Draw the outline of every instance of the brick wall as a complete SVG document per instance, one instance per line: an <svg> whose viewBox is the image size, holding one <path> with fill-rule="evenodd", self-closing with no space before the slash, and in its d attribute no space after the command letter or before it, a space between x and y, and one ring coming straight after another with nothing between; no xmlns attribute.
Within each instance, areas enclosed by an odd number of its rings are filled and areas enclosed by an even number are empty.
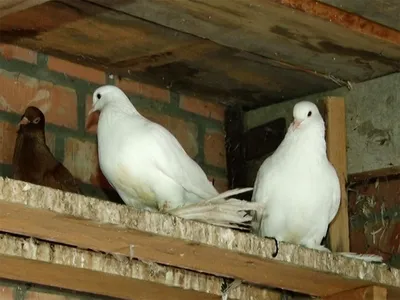
<svg viewBox="0 0 400 300"><path fill-rule="evenodd" d="M219 105L175 93L171 91L122 78L116 78L104 72L10 45L0 45L0 173L4 176L10 176L12 158L16 135L16 124L28 104L39 106L47 105L46 122L46 130L47 142L54 155L78 178L83 182L82 189L86 195L112 200L116 197L98 168L96 138L94 130L88 133L85 129L86 114L90 106L92 93L101 84L115 84L125 91L139 111L152 120L164 126L174 134L190 156L196 160L215 183L216 188L221 192L227 188L223 124L224 114L224 107Z"/></svg>

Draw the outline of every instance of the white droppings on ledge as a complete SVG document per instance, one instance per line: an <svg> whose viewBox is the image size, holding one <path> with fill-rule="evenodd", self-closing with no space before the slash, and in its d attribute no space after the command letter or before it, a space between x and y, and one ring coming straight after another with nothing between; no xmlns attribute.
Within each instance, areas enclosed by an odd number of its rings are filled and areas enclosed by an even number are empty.
<svg viewBox="0 0 400 300"><path fill-rule="evenodd" d="M235 240L235 236L232 230L225 230L222 235L221 234L219 238L220 242L221 242L227 245L227 247L231 248L233 243Z"/></svg>
<svg viewBox="0 0 400 300"><path fill-rule="evenodd" d="M24 188L23 186L23 191L25 192L30 190L31 188L32 187L28 184L25 184Z"/></svg>

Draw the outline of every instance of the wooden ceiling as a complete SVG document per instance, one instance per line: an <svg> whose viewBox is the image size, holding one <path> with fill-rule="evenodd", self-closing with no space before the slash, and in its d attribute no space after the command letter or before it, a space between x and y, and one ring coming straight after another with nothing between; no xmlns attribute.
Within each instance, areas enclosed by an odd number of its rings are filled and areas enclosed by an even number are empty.
<svg viewBox="0 0 400 300"><path fill-rule="evenodd" d="M4 6L0 16L0 42L11 43L106 70L114 74L131 78L187 94L200 96L225 103L238 103L250 107L257 107L309 94L333 89L350 81L358 82L400 71L400 36L398 20L399 6L395 0L385 0L386 8L375 15L363 7L363 12L370 21L355 14L359 12L356 5L346 5L351 13L326 4L343 7L347 1L335 0L323 0L319 2L308 0L129 0L88 0L36 1L30 0L32 7L23 6L19 12L15 8L6 15ZM386 26L377 23L384 21Z"/></svg>

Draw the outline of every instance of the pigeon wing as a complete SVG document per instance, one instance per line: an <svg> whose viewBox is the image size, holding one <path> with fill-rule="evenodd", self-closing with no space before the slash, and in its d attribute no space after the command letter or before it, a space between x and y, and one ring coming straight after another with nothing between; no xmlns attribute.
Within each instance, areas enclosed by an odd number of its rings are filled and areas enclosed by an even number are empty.
<svg viewBox="0 0 400 300"><path fill-rule="evenodd" d="M202 169L195 161L190 158L175 137L167 130L163 127L155 123L153 123L150 129L150 138L153 142L152 152L154 151L153 155L156 167L164 174L182 186L187 191L205 199L218 195L218 193L210 182Z"/></svg>
<svg viewBox="0 0 400 300"><path fill-rule="evenodd" d="M43 177L43 185L62 190L66 192L70 192L80 194L82 194L81 190L80 190L78 182L64 165L58 162L55 166L46 172Z"/></svg>

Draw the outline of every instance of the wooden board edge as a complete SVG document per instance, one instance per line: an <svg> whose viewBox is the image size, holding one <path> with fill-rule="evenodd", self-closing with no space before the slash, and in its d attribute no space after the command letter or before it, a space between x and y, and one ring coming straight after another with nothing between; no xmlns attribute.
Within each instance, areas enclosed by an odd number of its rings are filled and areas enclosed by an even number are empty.
<svg viewBox="0 0 400 300"><path fill-rule="evenodd" d="M52 287L99 295L133 300L137 299L150 300L166 299L170 300L177 299L206 299L213 300L220 299L218 295L188 288L173 278L179 270L163 266L146 264L139 261L130 261L126 258L115 258L109 255L62 245L57 245L26 238L19 238L9 235L0 234L1 243L0 248L0 278L11 280L22 281ZM207 285L207 280L212 281L213 279L201 274L191 274L187 271L181 270L186 277L186 283L197 280L201 289ZM160 281L160 276L151 274L167 273L171 278L164 277L164 283L155 281ZM171 285L164 284L171 279ZM151 277L156 278L154 282Z"/></svg>
<svg viewBox="0 0 400 300"><path fill-rule="evenodd" d="M385 168L374 170L363 172L351 174L348 175L348 182L351 183L355 183L365 181L370 181L368 180L384 177L395 177L400 175L400 167L398 166L392 166L394 167Z"/></svg>
<svg viewBox="0 0 400 300"><path fill-rule="evenodd" d="M35 6L40 5L44 3L51 1L49 0L26 0L20 1L12 0L6 1L1 1L0 4L0 18L4 17L8 15L16 13L23 10L28 9Z"/></svg>
<svg viewBox="0 0 400 300"><path fill-rule="evenodd" d="M345 291L340 293L325 297L322 298L322 300L386 300L387 298L388 292L386 288L379 286L367 286L365 287L364 287L352 290Z"/></svg>
<svg viewBox="0 0 400 300"><path fill-rule="evenodd" d="M317 17L344 27L367 36L397 45L400 45L400 32L395 29L389 27L365 18L361 16L338 8L315 0L270 0L293 9L296 9L312 16Z"/></svg>
<svg viewBox="0 0 400 300"><path fill-rule="evenodd" d="M343 97L328 97L324 99L325 108L326 130L326 136L327 152L328 158L336 170L340 181L341 193L341 197L340 206L337 214L329 227L329 242L332 252L350 252L350 238L349 225L348 204L346 184L347 176L347 153L346 114L345 101Z"/></svg>

